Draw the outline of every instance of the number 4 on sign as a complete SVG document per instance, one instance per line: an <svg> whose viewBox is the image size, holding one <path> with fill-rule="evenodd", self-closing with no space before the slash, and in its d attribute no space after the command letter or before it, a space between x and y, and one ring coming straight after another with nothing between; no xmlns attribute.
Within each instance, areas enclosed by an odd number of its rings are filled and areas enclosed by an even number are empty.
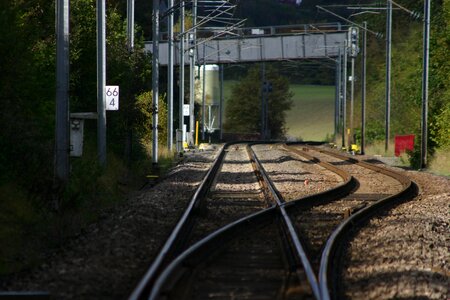
<svg viewBox="0 0 450 300"><path fill-rule="evenodd" d="M106 110L118 110L119 108L119 86L105 86L106 103Z"/></svg>

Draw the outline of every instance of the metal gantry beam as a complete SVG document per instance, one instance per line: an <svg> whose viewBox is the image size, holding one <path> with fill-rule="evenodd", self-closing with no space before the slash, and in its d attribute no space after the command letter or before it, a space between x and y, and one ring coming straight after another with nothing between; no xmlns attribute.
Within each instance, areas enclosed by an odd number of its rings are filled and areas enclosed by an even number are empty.
<svg viewBox="0 0 450 300"><path fill-rule="evenodd" d="M343 42L346 38L347 32L342 30L325 33L321 32L309 33L294 33L282 35L255 35L240 37L230 37L218 39L203 38L198 40L196 47L197 57L204 57L207 64L234 63L293 60L304 59L337 57L339 47L342 47ZM160 44L160 65L168 65L167 51L168 43L163 41ZM178 57L174 64L179 64L182 58L185 62L188 57L188 55ZM152 51L151 43L146 42L145 46L147 51ZM204 44L205 43L207 47L198 47ZM264 51L260 51L263 47Z"/></svg>

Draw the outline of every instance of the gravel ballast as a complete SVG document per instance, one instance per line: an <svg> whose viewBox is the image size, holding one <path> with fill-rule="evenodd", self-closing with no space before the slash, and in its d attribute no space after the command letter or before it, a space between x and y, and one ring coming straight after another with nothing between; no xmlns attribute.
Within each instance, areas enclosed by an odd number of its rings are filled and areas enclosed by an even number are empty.
<svg viewBox="0 0 450 300"><path fill-rule="evenodd" d="M126 299L131 293L155 257L186 207L191 196L211 165L218 151L206 151L187 155L182 163L175 167L169 174L166 179L150 189L145 189L134 196L105 216L97 223L90 226L84 234L72 240L59 251L50 256L48 260L37 269L25 274L19 274L0 283L0 291L48 291L53 299Z"/></svg>
<svg viewBox="0 0 450 300"><path fill-rule="evenodd" d="M418 184L420 191L419 195L412 200L401 204L371 220L368 225L361 229L351 241L346 254L342 280L344 284L344 290L340 297L350 299L391 299L396 298L407 299L450 299L450 275L450 179L422 172L410 171L404 171L395 167L395 170L409 177Z"/></svg>
<svg viewBox="0 0 450 300"><path fill-rule="evenodd" d="M185 208L193 192L207 171L218 151L206 151L188 155L183 163L174 168L167 178L152 188L144 190L88 228L84 234L74 239L38 268L27 274L19 274L1 282L0 291L48 291L56 299L126 299L149 266ZM394 168L419 184L420 192L415 199L402 203L374 219L351 240L347 255L348 263L343 271L345 290L343 297L354 299L381 299L415 297L438 299L449 299L450 273L450 224L450 179L422 172L406 171ZM274 163L270 172L286 172L286 164L277 171ZM272 161L280 159L283 153L277 153ZM303 177L298 179L299 185L305 187ZM270 156L270 150L263 153Z"/></svg>

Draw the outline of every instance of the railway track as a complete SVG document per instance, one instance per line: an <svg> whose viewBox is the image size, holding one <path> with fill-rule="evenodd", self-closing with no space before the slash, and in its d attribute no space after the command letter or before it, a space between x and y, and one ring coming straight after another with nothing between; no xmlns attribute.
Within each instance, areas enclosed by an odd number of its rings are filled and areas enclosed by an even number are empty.
<svg viewBox="0 0 450 300"><path fill-rule="evenodd" d="M338 246L341 237L349 233L335 233L343 228L348 231L352 226L341 226L361 214L384 199L394 198L406 190L414 188L412 184L389 171L350 159L302 145L254 145L237 144L224 147L210 171L193 197L190 205L156 260L129 299L187 298L192 299L217 298L287 299L294 298L329 298L336 294L336 286L329 286L328 282L335 282L336 269L329 266L336 261L343 246ZM386 176L379 182L388 182L388 191L381 192L369 189L373 181L364 179L362 168L368 168L374 172L369 177ZM274 166L286 163L291 167L278 172ZM321 279L320 288L317 278Z"/></svg>

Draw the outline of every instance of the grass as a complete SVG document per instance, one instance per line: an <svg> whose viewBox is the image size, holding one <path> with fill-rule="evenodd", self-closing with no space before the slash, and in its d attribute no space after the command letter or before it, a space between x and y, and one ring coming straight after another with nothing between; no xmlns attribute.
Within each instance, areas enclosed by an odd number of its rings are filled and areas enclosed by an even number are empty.
<svg viewBox="0 0 450 300"><path fill-rule="evenodd" d="M434 159L430 162L429 169L432 172L436 174L450 177L450 149L437 149L435 155L434 154Z"/></svg>
<svg viewBox="0 0 450 300"><path fill-rule="evenodd" d="M286 125L288 129L286 134L290 137L298 138L305 140L323 141L334 133L334 104L335 90L334 86L323 86L303 85L291 84L291 90L294 94L293 99L293 106L291 110L287 112Z"/></svg>
<svg viewBox="0 0 450 300"><path fill-rule="evenodd" d="M379 155L388 157L392 157L395 156L395 144L391 141L388 146L388 151L385 151L385 142L383 141L376 141L371 144L366 145L365 149L365 153L368 155Z"/></svg>
<svg viewBox="0 0 450 300"><path fill-rule="evenodd" d="M437 149L434 154L433 158L429 163L427 170L434 174L450 177L450 149ZM385 150L385 145L384 141L378 141L365 147L365 151L367 155L377 155L385 157L394 157L394 152L395 146L394 142L389 144L389 148L387 152ZM410 160L410 155L403 153L398 157L397 165L403 167L411 167Z"/></svg>
<svg viewBox="0 0 450 300"><path fill-rule="evenodd" d="M321 86L307 85L291 84L290 88L293 93L293 105L291 110L287 112L286 118L287 136L299 139L306 140L324 141L334 133L334 104L335 90L334 86ZM232 87L238 82L234 80L228 80L224 82L224 99L230 99ZM226 109L226 100L224 105Z"/></svg>

